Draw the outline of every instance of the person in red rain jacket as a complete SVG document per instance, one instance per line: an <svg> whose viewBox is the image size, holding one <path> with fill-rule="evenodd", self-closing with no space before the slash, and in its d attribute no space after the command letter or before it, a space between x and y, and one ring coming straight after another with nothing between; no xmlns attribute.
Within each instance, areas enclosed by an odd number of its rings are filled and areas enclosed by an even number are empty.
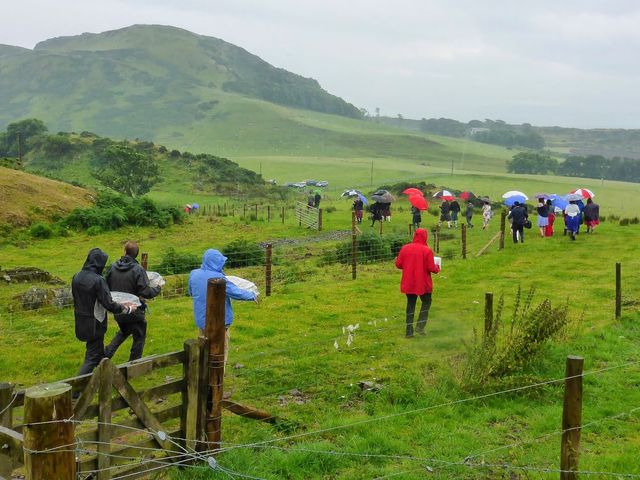
<svg viewBox="0 0 640 480"><path fill-rule="evenodd" d="M415 309L418 295L421 300L421 306L416 327L417 333L423 335L427 321L432 298L432 285L431 273L439 273L440 267L435 264L433 252L427 244L427 231L423 229L416 229L412 242L402 247L395 262L397 268L402 269L402 276L400 289L407 297L406 320L406 338L413 337L414 329L413 325Z"/></svg>

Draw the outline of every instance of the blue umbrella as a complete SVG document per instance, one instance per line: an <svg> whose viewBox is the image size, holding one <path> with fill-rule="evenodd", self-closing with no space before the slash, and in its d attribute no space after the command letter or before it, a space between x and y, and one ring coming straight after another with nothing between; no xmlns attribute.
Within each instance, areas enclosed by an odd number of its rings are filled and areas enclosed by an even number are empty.
<svg viewBox="0 0 640 480"><path fill-rule="evenodd" d="M564 210L568 204L569 203L566 198L555 194L551 195L551 199L553 207L556 207L562 210Z"/></svg>
<svg viewBox="0 0 640 480"><path fill-rule="evenodd" d="M525 196L519 195L514 195L505 199L504 204L509 207L513 206L516 201L520 203L520 204L524 204L526 200Z"/></svg>
<svg viewBox="0 0 640 480"><path fill-rule="evenodd" d="M369 205L368 201L364 195L360 193L357 193L357 194L359 198L363 203L366 207L367 206Z"/></svg>
<svg viewBox="0 0 640 480"><path fill-rule="evenodd" d="M195 203L192 204L192 209L199 209L199 204Z"/></svg>

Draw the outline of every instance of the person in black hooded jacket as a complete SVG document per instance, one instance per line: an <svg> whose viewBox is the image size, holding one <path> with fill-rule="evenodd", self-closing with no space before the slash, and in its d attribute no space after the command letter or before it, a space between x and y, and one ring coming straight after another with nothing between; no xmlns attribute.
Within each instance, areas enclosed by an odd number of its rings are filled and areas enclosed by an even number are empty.
<svg viewBox="0 0 640 480"><path fill-rule="evenodd" d="M99 248L93 248L89 253L81 271L74 275L72 282L72 294L74 302L75 330L76 337L81 341L86 342L86 352L84 362L80 370L79 375L90 374L105 356L104 343L104 338L107 328L107 311L117 314L134 312L136 307L132 305L126 305L117 303L112 300L109 288L106 281L101 275L108 259L108 255Z"/></svg>
<svg viewBox="0 0 640 480"><path fill-rule="evenodd" d="M124 292L132 294L145 299L150 299L157 296L160 292L160 287L150 287L146 271L136 260L139 250L137 243L129 241L125 245L124 255L112 265L106 275L107 284L112 291ZM128 314L116 314L115 319L119 326L119 330L109 345L105 348L105 355L111 359L119 347L130 335L134 338L130 352L129 361L137 360L142 357L146 336L147 324L145 316L144 302L142 307L138 308L135 312Z"/></svg>

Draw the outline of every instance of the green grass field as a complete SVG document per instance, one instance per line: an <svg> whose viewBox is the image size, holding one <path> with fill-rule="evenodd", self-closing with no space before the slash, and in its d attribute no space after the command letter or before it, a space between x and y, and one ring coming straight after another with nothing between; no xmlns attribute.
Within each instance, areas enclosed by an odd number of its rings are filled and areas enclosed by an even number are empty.
<svg viewBox="0 0 640 480"><path fill-rule="evenodd" d="M588 425L583 430L581 470L638 474L637 453L640 440L635 409L640 399L636 386L640 380L638 364L619 366L638 360L640 333L638 326L639 263L634 246L640 227L605 222L595 235L581 235L575 243L560 235L549 239L536 238L534 230L528 231L525 245L508 244L502 253L494 246L481 258L473 256L499 228L495 217L488 231L469 229L469 259L460 259L459 232L441 242L441 254L445 256L443 272L435 278L434 300L426 337L407 340L403 337L404 298L398 291L399 274L390 261L360 266L357 281L350 280L350 268L338 265L318 266L320 252L335 245L335 241L276 247L273 296L257 304L237 303L229 364L243 364L243 368L229 368L225 382L235 401L260 407L292 423L285 431L228 414L223 418L224 440L228 446L268 442L251 448L235 448L218 457L219 463L234 472L261 478L314 478L361 479L390 477L407 479L424 478L429 466L436 478L557 478L557 474L527 469L558 469L563 384L557 383L450 405L454 401L564 377L565 355L583 355L586 371L608 370L585 377L583 422ZM507 320L517 286L537 288L536 301L549 298L553 305L568 301L572 322L568 331L543 350L543 355L512 376L490 382L479 392L467 392L460 383L467 345L482 326L484 292L505 296ZM221 246L237 236L259 240L315 236L293 223L244 222L236 218L191 217L186 225L163 231L128 229L93 237L80 234L64 239L45 240L0 250L0 266L30 265L44 268L66 280L79 268L89 247L102 246L115 260L123 240L136 237L154 264L168 245L197 254L209 246ZM3 313L0 322L0 378L24 386L74 375L83 356L83 345L73 338L72 310ZM146 354L180 350L185 339L196 336L189 297L152 301ZM329 200L326 205L339 208L326 216L328 230L350 228L349 201ZM613 320L614 264L622 261L625 307L621 321ZM397 208L392 222L384 225L386 234L407 232L408 211ZM196 467L171 478L227 478ZM234 270L263 286L261 267ZM343 326L359 323L352 346L347 347ZM359 381L371 381L382 385L379 393L360 391ZM3 299L28 287L3 287ZM128 342L117 354L116 361L126 361ZM476 182L489 188L491 179L478 175ZM427 216L426 225L433 226L436 218ZM107 338L115 332L112 323Z"/></svg>

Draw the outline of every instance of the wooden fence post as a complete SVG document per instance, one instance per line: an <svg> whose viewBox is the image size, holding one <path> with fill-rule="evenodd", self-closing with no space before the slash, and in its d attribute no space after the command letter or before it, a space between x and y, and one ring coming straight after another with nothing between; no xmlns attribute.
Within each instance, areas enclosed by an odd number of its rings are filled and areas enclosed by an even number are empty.
<svg viewBox="0 0 640 480"><path fill-rule="evenodd" d="M439 253L440 241L440 225L436 225L435 240L434 239L435 245L435 249L436 253Z"/></svg>
<svg viewBox="0 0 640 480"><path fill-rule="evenodd" d="M357 276L357 246L356 223L356 212L352 210L352 240L351 257L352 275L352 279L355 280Z"/></svg>
<svg viewBox="0 0 640 480"><path fill-rule="evenodd" d="M98 467L97 480L107 480L111 479L111 458L110 456L111 450L110 446L112 434L112 410L111 405L112 401L113 381L113 371L110 367L110 359L103 359L98 367L92 375L99 375L98 384L98 399L99 403L98 424L98 443L97 447L98 457Z"/></svg>
<svg viewBox="0 0 640 480"><path fill-rule="evenodd" d="M461 242L462 254L462 258L465 259L467 258L467 227L464 223L462 224L461 225Z"/></svg>
<svg viewBox="0 0 640 480"><path fill-rule="evenodd" d="M227 215L227 203L225 200L224 207L223 211L225 216Z"/></svg>
<svg viewBox="0 0 640 480"><path fill-rule="evenodd" d="M265 296L271 296L272 270L272 244L267 244L266 249L265 275Z"/></svg>
<svg viewBox="0 0 640 480"><path fill-rule="evenodd" d="M560 480L576 480L578 477L578 467L581 427L581 422L583 387L583 358L575 356L568 356L566 360L565 386L563 410L562 425L563 434L562 435L561 445Z"/></svg>
<svg viewBox="0 0 640 480"><path fill-rule="evenodd" d="M282 224L286 223L285 222L285 209L284 205L281 209Z"/></svg>
<svg viewBox="0 0 640 480"><path fill-rule="evenodd" d="M270 209L270 205L268 205L267 208L267 222L270 222L271 214Z"/></svg>
<svg viewBox="0 0 640 480"><path fill-rule="evenodd" d="M382 219L379 223L379 233L382 237L383 233L383 223Z"/></svg>
<svg viewBox="0 0 640 480"><path fill-rule="evenodd" d="M148 269L148 253L142 253L141 256L141 265L145 271Z"/></svg>
<svg viewBox="0 0 640 480"><path fill-rule="evenodd" d="M257 203L255 205L255 218L257 222L258 219L258 209L259 207Z"/></svg>
<svg viewBox="0 0 640 480"><path fill-rule="evenodd" d="M616 291L615 294L615 318L620 320L621 316L622 297L621 274L621 263L616 263L615 272Z"/></svg>
<svg viewBox="0 0 640 480"><path fill-rule="evenodd" d="M413 236L412 235L413 224L411 223L408 224L408 229L409 237Z"/></svg>
<svg viewBox="0 0 640 480"><path fill-rule="evenodd" d="M76 480L76 465L74 424L72 420L74 414L71 394L72 387L65 383L57 383L29 388L25 391L24 408L24 461L27 480Z"/></svg>
<svg viewBox="0 0 640 480"><path fill-rule="evenodd" d="M246 219L246 211L247 207L246 204L244 204L243 209L243 220Z"/></svg>
<svg viewBox="0 0 640 480"><path fill-rule="evenodd" d="M191 450L200 451L204 450L202 442L206 439L204 432L204 415L206 407L203 410L203 402L200 401L203 389L201 384L202 376L201 372L203 347L202 342L196 339L191 339L184 342L185 358L183 369L185 381L185 388L183 392L182 413L181 419L182 425L182 429L185 439L185 447ZM204 389L206 399L206 388L205 391Z"/></svg>
<svg viewBox="0 0 640 480"><path fill-rule="evenodd" d="M224 278L212 278L208 280L207 291L205 335L208 345L209 392L211 396L211 405L207 412L206 427L206 437L213 450L219 450L221 441L222 399L225 362L225 316L226 282Z"/></svg>
<svg viewBox="0 0 640 480"><path fill-rule="evenodd" d="M493 293L489 292L485 292L485 303L484 326L484 335L486 339L491 333L493 322Z"/></svg>
<svg viewBox="0 0 640 480"><path fill-rule="evenodd" d="M10 383L0 383L0 426L11 429L13 420L13 411L11 407L11 403L13 399L13 389ZM11 456L2 454L10 452L7 452L0 451L0 478L5 478L8 480L12 478L13 462Z"/></svg>
<svg viewBox="0 0 640 480"><path fill-rule="evenodd" d="M505 241L506 220L507 214L506 212L503 208L501 212L500 228L499 249L500 250L504 249Z"/></svg>
<svg viewBox="0 0 640 480"><path fill-rule="evenodd" d="M318 209L318 231L322 231L323 227L323 209L319 208L321 209Z"/></svg>

